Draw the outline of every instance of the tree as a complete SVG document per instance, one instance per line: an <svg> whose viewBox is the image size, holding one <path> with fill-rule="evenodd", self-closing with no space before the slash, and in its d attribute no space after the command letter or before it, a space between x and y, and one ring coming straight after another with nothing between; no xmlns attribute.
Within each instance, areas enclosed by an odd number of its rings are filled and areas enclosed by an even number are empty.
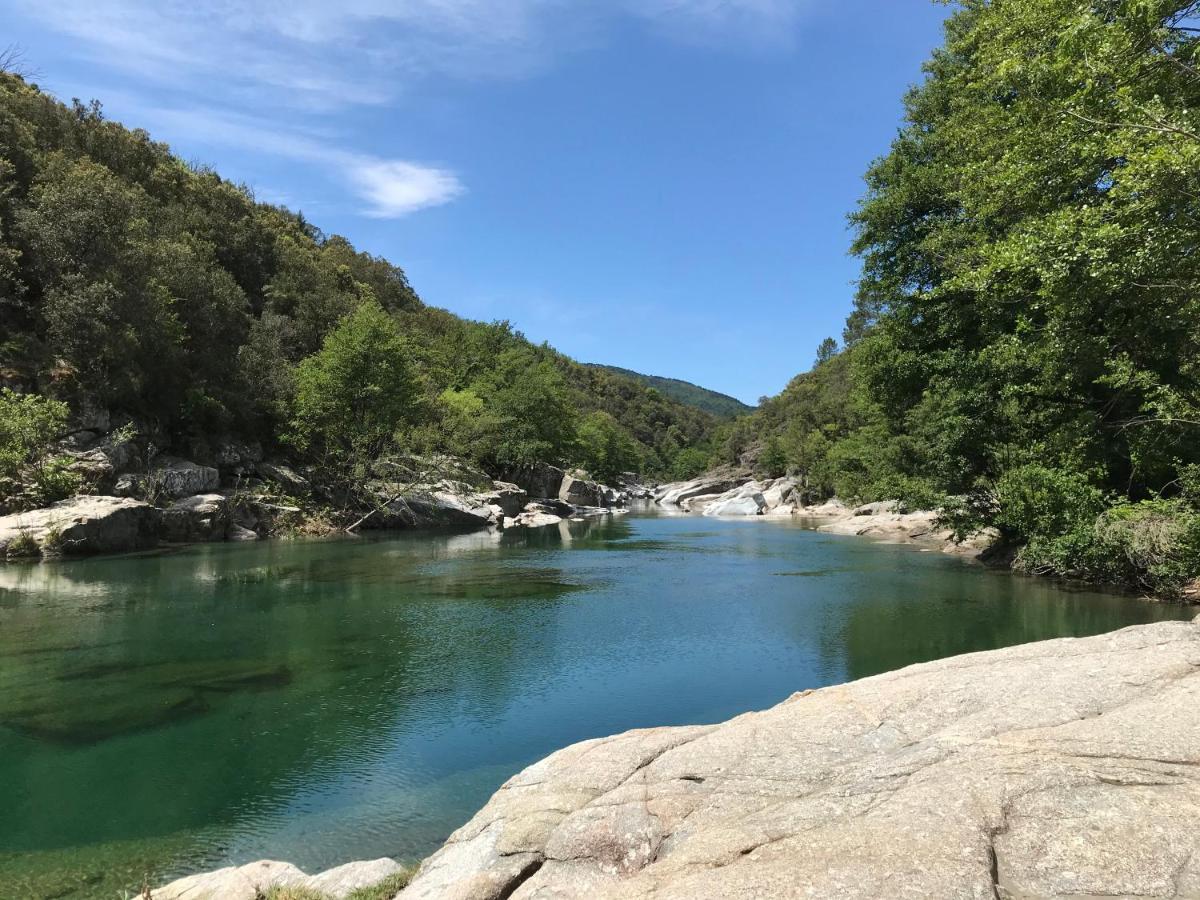
<svg viewBox="0 0 1200 900"><path fill-rule="evenodd" d="M408 361L409 350L394 320L377 302L367 301L343 318L324 341L320 351L302 361L295 372L296 391L291 426L292 443L323 462L344 469L371 461L382 452L401 426L416 419L420 384Z"/></svg>
<svg viewBox="0 0 1200 900"><path fill-rule="evenodd" d="M596 411L585 417L578 428L579 461L592 477L601 481L611 483L618 481L624 472L637 472L642 465L635 441L613 416L603 411Z"/></svg>
<svg viewBox="0 0 1200 900"><path fill-rule="evenodd" d="M825 337L817 347L815 364L820 365L830 360L838 351L838 343L833 337Z"/></svg>

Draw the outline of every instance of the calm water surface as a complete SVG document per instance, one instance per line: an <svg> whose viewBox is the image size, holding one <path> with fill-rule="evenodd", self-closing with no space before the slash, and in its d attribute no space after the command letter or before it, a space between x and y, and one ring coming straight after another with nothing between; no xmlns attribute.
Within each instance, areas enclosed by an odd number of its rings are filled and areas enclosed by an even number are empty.
<svg viewBox="0 0 1200 900"><path fill-rule="evenodd" d="M709 722L776 703L791 693L952 654L1190 615L1190 611L994 573L945 555L810 532L787 523L637 515L503 534L416 534L354 541L203 546L167 555L0 567L0 898L116 898L142 882L264 857L287 859L310 871L379 854L415 859L431 851L515 771L566 743L641 726Z"/></svg>

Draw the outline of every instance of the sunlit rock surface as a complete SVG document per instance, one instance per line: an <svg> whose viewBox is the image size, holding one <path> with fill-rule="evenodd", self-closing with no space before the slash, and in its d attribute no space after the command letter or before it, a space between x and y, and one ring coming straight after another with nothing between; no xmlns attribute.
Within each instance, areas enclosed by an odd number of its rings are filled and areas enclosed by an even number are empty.
<svg viewBox="0 0 1200 900"><path fill-rule="evenodd" d="M641 730L567 747L515 776L421 868L402 900L442 898L772 898L1200 896L1200 619L1135 627L1098 637L1056 640L952 658L795 696L773 708L712 726Z"/></svg>

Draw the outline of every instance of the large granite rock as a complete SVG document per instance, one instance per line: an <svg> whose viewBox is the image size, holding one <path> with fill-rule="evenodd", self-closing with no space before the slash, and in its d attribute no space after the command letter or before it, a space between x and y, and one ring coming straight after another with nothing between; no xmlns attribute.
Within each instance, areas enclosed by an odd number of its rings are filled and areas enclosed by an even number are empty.
<svg viewBox="0 0 1200 900"><path fill-rule="evenodd" d="M686 500L705 495L720 495L730 490L740 487L747 479L719 475L714 476L705 476L686 482L673 483L661 486L654 494L654 498L659 504L669 506L681 506Z"/></svg>
<svg viewBox="0 0 1200 900"><path fill-rule="evenodd" d="M606 500L604 486L573 474L565 474L562 480L558 495L559 499L573 506L588 507L602 507L610 505Z"/></svg>
<svg viewBox="0 0 1200 900"><path fill-rule="evenodd" d="M707 516L760 516L767 508L767 503L763 493L763 486L755 480L730 490L704 505L701 511ZM694 501L690 509L697 511Z"/></svg>
<svg viewBox="0 0 1200 900"><path fill-rule="evenodd" d="M558 498L565 474L563 470L547 464L538 463L530 465L511 468L500 474L504 481L516 485L525 491L529 498Z"/></svg>
<svg viewBox="0 0 1200 900"><path fill-rule="evenodd" d="M164 540L172 542L200 542L225 540L231 525L229 502L225 495L213 493L197 495L179 500L162 512L162 532Z"/></svg>
<svg viewBox="0 0 1200 900"><path fill-rule="evenodd" d="M152 548L157 544L160 525L160 512L146 503L128 498L86 495L58 502L51 507L0 517L0 559L11 553L9 544L35 542L43 553L85 554L125 552Z"/></svg>
<svg viewBox="0 0 1200 900"><path fill-rule="evenodd" d="M394 860L384 858L375 860L349 863L311 877L290 863L264 860L187 877L155 890L151 894L152 900L261 900L272 888L291 888L300 891L316 892L320 897L340 900L356 890L373 886L403 870Z"/></svg>
<svg viewBox="0 0 1200 900"><path fill-rule="evenodd" d="M402 900L572 898L865 898L1200 897L1200 619L1141 626L1093 638L1057 640L946 659L839 686L796 694L776 707L713 726L647 729L573 745L532 766L508 781L479 813L424 863Z"/></svg>
<svg viewBox="0 0 1200 900"><path fill-rule="evenodd" d="M528 495L525 490L514 484L498 481L493 483L492 490L480 492L475 495L475 500L484 505L499 507L504 516L510 517L519 515L524 508L528 501Z"/></svg>

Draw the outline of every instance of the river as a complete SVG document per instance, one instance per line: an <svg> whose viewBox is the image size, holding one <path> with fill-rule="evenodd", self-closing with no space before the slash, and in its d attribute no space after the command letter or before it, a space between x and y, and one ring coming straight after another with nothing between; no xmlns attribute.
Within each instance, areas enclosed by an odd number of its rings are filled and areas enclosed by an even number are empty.
<svg viewBox="0 0 1200 900"><path fill-rule="evenodd" d="M415 860L433 850L512 773L567 743L636 727L716 721L776 703L795 691L846 681L925 660L1052 637L1091 634L1165 618L1188 618L1194 611L993 572L959 558L855 538L821 535L786 521L733 521L644 513L500 534L412 533L354 540L204 545L163 554L0 567L0 898L116 898L121 890L203 869L265 857L292 861L309 871L380 854Z"/></svg>

